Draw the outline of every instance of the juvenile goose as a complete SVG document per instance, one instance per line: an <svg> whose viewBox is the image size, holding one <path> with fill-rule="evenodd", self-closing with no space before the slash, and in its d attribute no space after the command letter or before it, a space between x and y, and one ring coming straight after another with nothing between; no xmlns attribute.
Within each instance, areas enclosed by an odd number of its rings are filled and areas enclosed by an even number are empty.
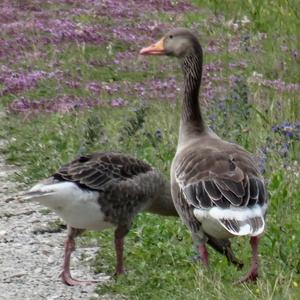
<svg viewBox="0 0 300 300"><path fill-rule="evenodd" d="M249 235L252 249L252 263L249 272L238 281L243 282L256 280L258 273L258 252L259 236L263 233L265 226L265 216L267 208L267 197L263 180L260 175L255 162L249 153L238 145L224 141L208 128L203 119L198 102L199 90L201 82L203 57L201 46L193 33L186 29L181 28L170 31L158 42L141 50L140 55L165 55L177 57L180 61L184 77L184 96L181 116L177 151L172 163L171 172L171 190L174 203L179 214L186 226L190 229L194 243L198 249L199 253L204 265L208 266L208 253L205 245L208 235L219 240L239 236Z"/></svg>
<svg viewBox="0 0 300 300"><path fill-rule="evenodd" d="M89 284L97 281L91 280L85 281L73 279L70 273L70 260L71 254L75 249L75 238L85 230L100 230L110 227L115 227L115 236L116 266L115 273L120 274L124 272L123 259L123 252L124 238L131 226L133 219L137 213L144 210L166 216L178 216L172 200L169 181L165 179L163 175L147 163L129 156L116 153L108 152L106 153L95 153L86 156L82 156L63 166L52 176L36 185L22 196L23 200L34 200L56 212L68 225L68 232L65 244L63 270L61 274L62 281L68 285ZM218 251L226 255L229 261L238 265L242 265L233 255L229 241L218 241L211 238L208 243Z"/></svg>

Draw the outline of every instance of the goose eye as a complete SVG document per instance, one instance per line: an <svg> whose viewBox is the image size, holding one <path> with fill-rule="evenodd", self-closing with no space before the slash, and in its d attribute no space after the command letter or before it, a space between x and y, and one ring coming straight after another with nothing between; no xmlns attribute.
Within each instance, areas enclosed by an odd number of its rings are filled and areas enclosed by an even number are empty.
<svg viewBox="0 0 300 300"><path fill-rule="evenodd" d="M173 37L173 35L170 35L169 38L172 39Z"/></svg>

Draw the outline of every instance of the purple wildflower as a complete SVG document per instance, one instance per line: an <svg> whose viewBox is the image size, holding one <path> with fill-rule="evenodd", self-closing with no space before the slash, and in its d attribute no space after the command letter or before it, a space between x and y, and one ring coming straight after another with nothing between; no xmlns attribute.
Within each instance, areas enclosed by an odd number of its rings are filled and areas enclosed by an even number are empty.
<svg viewBox="0 0 300 300"><path fill-rule="evenodd" d="M125 106L129 103L128 102L121 98L116 98L115 100L114 98L111 102L111 106L114 107L118 107Z"/></svg>
<svg viewBox="0 0 300 300"><path fill-rule="evenodd" d="M299 51L295 49L294 49L290 52L292 53L292 57L296 60L298 59L300 55L299 56Z"/></svg>
<svg viewBox="0 0 300 300"><path fill-rule="evenodd" d="M114 61L115 64L118 64L124 60L124 61L128 62L128 60L136 59L136 53L134 53L134 52L130 50L131 51L118 52L116 53Z"/></svg>
<svg viewBox="0 0 300 300"><path fill-rule="evenodd" d="M163 139L162 138L162 133L161 129L157 129L155 132L155 137L159 140Z"/></svg>
<svg viewBox="0 0 300 300"><path fill-rule="evenodd" d="M275 132L279 133L288 138L288 139L292 139L294 138L300 140L300 121L296 121L295 123L290 123L286 121L281 124L272 126L272 131Z"/></svg>
<svg viewBox="0 0 300 300"><path fill-rule="evenodd" d="M281 157L286 158L288 157L290 145L287 143L283 143L279 149L278 152L279 153Z"/></svg>
<svg viewBox="0 0 300 300"><path fill-rule="evenodd" d="M194 8L193 6L184 1L180 1L162 0L164 1L156 0L151 0L146 2L140 0L130 1L122 0L118 1L112 0L108 0L104 1L101 1L100 4L96 2L96 14L103 16L110 16L114 18L127 18L131 19L134 17L138 17L150 11L154 12L157 11L162 11L172 13L184 12L189 10L193 10Z"/></svg>
<svg viewBox="0 0 300 300"><path fill-rule="evenodd" d="M262 147L262 148L258 150L258 152L256 156L256 159L259 170L261 174L264 174L266 170L266 166L268 157L267 155L268 151L267 152L266 147Z"/></svg>
<svg viewBox="0 0 300 300"><path fill-rule="evenodd" d="M245 61L239 61L235 62L229 63L229 67L232 68L238 68L245 69L247 67L248 63Z"/></svg>
<svg viewBox="0 0 300 300"><path fill-rule="evenodd" d="M205 48L205 52L214 54L219 52L220 50L220 46L215 40L211 40Z"/></svg>
<svg viewBox="0 0 300 300"><path fill-rule="evenodd" d="M4 95L10 93L14 93L35 87L37 85L38 81L46 78L50 78L54 76L54 73L48 73L44 71L40 70L38 70L26 73L18 73L8 69L4 69L6 70L0 75L0 81L4 86L4 87L0 93L0 94Z"/></svg>
<svg viewBox="0 0 300 300"><path fill-rule="evenodd" d="M81 83L77 81L73 80L65 80L64 83L65 84L69 87L73 89L75 88L79 88L81 85Z"/></svg>
<svg viewBox="0 0 300 300"><path fill-rule="evenodd" d="M94 93L99 93L101 90L101 85L99 83L95 82L89 82L86 86L88 90Z"/></svg>
<svg viewBox="0 0 300 300"><path fill-rule="evenodd" d="M36 23L38 29L45 32L50 33L53 38L53 41L57 42L66 41L71 41L86 42L95 43L99 44L104 42L104 37L100 33L102 32L100 25L96 26L91 26L79 24L69 20L54 19L44 22L40 21Z"/></svg>
<svg viewBox="0 0 300 300"><path fill-rule="evenodd" d="M262 76L262 74L257 74L259 73L254 72L252 78L251 77L252 82L256 83L263 86L271 88L280 92L300 92L300 84L294 83L287 83L283 81L280 79L273 80L265 79Z"/></svg>
<svg viewBox="0 0 300 300"><path fill-rule="evenodd" d="M128 43L137 43L141 45L145 44L145 38L146 36L146 40L151 40L156 39L158 35L167 30L168 26L166 26L166 24L157 23L159 22L148 21L148 22L129 24L120 24L120 25L113 28L112 31L113 37L119 39Z"/></svg>
<svg viewBox="0 0 300 300"><path fill-rule="evenodd" d="M23 98L14 100L10 105L9 108L12 112L30 114L37 114L43 112L50 113L54 112L65 113L71 112L75 110L82 110L99 106L103 104L103 102L99 100L93 99L83 99L73 96L64 96L51 99L42 99L38 101L36 100L31 100Z"/></svg>
<svg viewBox="0 0 300 300"><path fill-rule="evenodd" d="M111 95L116 93L120 91L121 87L121 84L117 82L112 82L114 83L105 83L101 85L101 88L109 94Z"/></svg>

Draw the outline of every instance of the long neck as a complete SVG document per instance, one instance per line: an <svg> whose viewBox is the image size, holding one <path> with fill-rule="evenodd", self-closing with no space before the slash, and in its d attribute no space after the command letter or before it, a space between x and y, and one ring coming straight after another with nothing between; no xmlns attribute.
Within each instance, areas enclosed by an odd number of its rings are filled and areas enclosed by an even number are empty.
<svg viewBox="0 0 300 300"><path fill-rule="evenodd" d="M202 51L199 46L197 53L193 53L188 55L183 58L182 63L182 69L184 77L184 97L183 101L181 118L180 127L180 135L179 140L182 140L186 136L194 133L198 134L204 132L206 127L202 116L198 100L202 74Z"/></svg>
<svg viewBox="0 0 300 300"><path fill-rule="evenodd" d="M166 216L178 216L178 214L175 208L172 198L171 193L171 189L169 180L166 180L160 190L158 195L155 199L151 199L153 200L149 208L146 209L146 211L155 214Z"/></svg>

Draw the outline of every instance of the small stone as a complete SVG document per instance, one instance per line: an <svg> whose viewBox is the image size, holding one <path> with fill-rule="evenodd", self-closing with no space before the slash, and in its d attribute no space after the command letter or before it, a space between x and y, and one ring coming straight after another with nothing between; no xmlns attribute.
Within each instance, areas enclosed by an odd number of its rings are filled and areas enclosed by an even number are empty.
<svg viewBox="0 0 300 300"><path fill-rule="evenodd" d="M98 300L99 299L99 295L97 293L93 293L90 297L90 300Z"/></svg>
<svg viewBox="0 0 300 300"><path fill-rule="evenodd" d="M48 263L51 264L54 262L55 262L55 260L53 256L50 256L48 259Z"/></svg>
<svg viewBox="0 0 300 300"><path fill-rule="evenodd" d="M37 267L34 271L35 274L38 274L42 272L42 268L40 266L38 269Z"/></svg>
<svg viewBox="0 0 300 300"><path fill-rule="evenodd" d="M11 197L7 198L3 201L6 203L8 203L16 199L17 198ZM8 187L4 187L7 188L8 190Z"/></svg>
<svg viewBox="0 0 300 300"><path fill-rule="evenodd" d="M47 256L48 256L52 253L49 251L44 249L43 251L42 249L42 254L46 255Z"/></svg>
<svg viewBox="0 0 300 300"><path fill-rule="evenodd" d="M48 300L56 300L60 299L60 296L58 295L52 295L46 298Z"/></svg>
<svg viewBox="0 0 300 300"><path fill-rule="evenodd" d="M16 273L10 276L9 275L9 279L22 277L23 276L27 274L27 272L23 271Z"/></svg>

